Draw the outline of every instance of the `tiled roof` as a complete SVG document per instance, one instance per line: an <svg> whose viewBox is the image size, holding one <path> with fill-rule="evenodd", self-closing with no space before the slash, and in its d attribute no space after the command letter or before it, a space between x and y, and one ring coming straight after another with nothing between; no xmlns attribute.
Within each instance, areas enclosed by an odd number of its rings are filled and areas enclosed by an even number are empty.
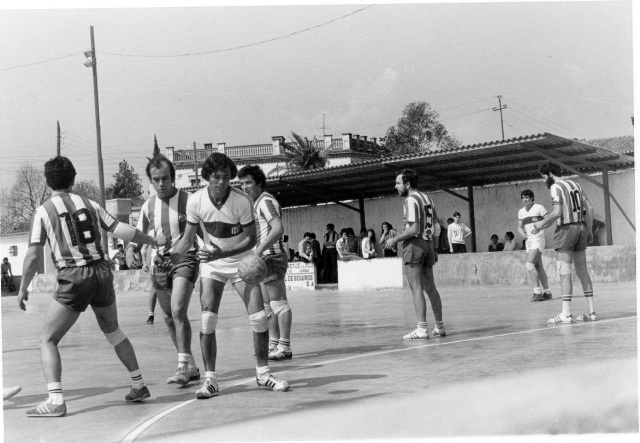
<svg viewBox="0 0 640 443"><path fill-rule="evenodd" d="M618 153L628 155L634 155L634 136L620 136L618 137L613 137L597 139L584 140L585 143L593 146L605 149Z"/></svg>

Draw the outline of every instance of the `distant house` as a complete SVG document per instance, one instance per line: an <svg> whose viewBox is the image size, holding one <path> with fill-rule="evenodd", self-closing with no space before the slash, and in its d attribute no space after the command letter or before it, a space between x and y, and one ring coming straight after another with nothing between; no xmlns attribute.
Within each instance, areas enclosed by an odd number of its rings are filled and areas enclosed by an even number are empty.
<svg viewBox="0 0 640 443"><path fill-rule="evenodd" d="M201 169L203 164L210 155L215 152L223 153L232 158L239 168L245 165L252 164L260 165L268 177L281 175L286 171L287 159L284 153L285 137L281 136L271 137L271 143L250 145L228 146L224 143L218 143L215 148L210 144L204 144L204 148L192 150L188 149L177 150L173 147L165 148L167 157L173 162L176 170L176 179L175 184L178 189L192 190L205 184L201 177ZM328 148L328 166L337 166L355 163L379 157L381 150L377 139L346 133L339 138L334 138L330 135L326 135L321 139L317 140L317 144L320 149ZM196 184L196 176L194 164L197 160L198 181ZM151 186L149 192L154 193Z"/></svg>
<svg viewBox="0 0 640 443"><path fill-rule="evenodd" d="M581 140L585 143L597 147L609 150L621 154L630 156L634 156L634 136L630 135L628 136L623 136L585 140Z"/></svg>

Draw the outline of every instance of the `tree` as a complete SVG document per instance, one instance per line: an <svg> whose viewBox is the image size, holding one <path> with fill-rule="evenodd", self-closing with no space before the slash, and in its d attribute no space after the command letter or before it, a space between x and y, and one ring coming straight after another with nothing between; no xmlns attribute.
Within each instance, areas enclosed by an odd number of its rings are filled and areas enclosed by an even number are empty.
<svg viewBox="0 0 640 443"><path fill-rule="evenodd" d="M87 198L94 201L99 202L100 200L100 191L97 184L92 180L76 180L73 188L73 192L79 195Z"/></svg>
<svg viewBox="0 0 640 443"><path fill-rule="evenodd" d="M320 148L318 142L315 137L311 141L306 137L302 137L294 132L292 132L291 143L284 143L284 153L287 159L287 164L288 170L293 171L309 170L323 168L327 162L327 148Z"/></svg>
<svg viewBox="0 0 640 443"><path fill-rule="evenodd" d="M155 156L160 154L160 150L158 146L156 135L154 133L154 143L153 154L154 158Z"/></svg>
<svg viewBox="0 0 640 443"><path fill-rule="evenodd" d="M46 182L43 169L37 169L28 164L19 168L16 174L16 181L10 189L3 189L0 198L0 206L2 214L0 222L1 223L3 232L12 231L15 226L20 223L29 223L36 208L43 204L51 195L51 191Z"/></svg>
<svg viewBox="0 0 640 443"><path fill-rule="evenodd" d="M118 173L114 174L115 182L107 187L106 192L106 199L121 198L133 198L142 196L142 184L139 176L135 171L133 167L128 164L126 160L122 160L119 164L119 169Z"/></svg>
<svg viewBox="0 0 640 443"><path fill-rule="evenodd" d="M390 127L387 131L385 138L385 155L398 155L427 152L454 148L460 146L460 142L454 137L450 135L444 125L439 122L439 114L426 102L413 102L406 106L401 117L395 126Z"/></svg>

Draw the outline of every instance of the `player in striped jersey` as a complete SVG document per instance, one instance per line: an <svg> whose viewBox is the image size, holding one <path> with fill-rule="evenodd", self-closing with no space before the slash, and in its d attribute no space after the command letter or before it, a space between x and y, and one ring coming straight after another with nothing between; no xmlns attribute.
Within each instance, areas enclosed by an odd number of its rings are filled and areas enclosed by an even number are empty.
<svg viewBox="0 0 640 443"><path fill-rule="evenodd" d="M548 320L549 324L571 323L574 321L571 311L571 303L573 290L572 281L572 262L575 266L576 273L581 283L588 305L588 312L576 317L577 321L595 321L597 317L594 309L593 298L593 285L587 269L586 256L586 246L592 239L593 208L588 198L579 184L571 180L561 178L562 170L559 165L549 162L545 162L539 166L538 170L550 190L553 204L553 209L549 216L540 221L534 223L532 233L536 234L555 222L557 226L554 235L555 248L557 252L556 268L561 279L562 301L562 312L557 316Z"/></svg>
<svg viewBox="0 0 640 443"><path fill-rule="evenodd" d="M256 227L251 198L243 192L230 186L230 181L237 176L237 167L230 158L221 153L213 153L205 162L202 169L202 177L209 182L208 186L190 195L187 205L187 224L184 235L170 256L175 264L189 248L195 239L198 226L202 228L205 246L198 253L200 264L202 288L200 296L202 311L201 347L206 371L204 384L196 393L197 399L206 399L219 395L216 369L217 347L215 331L217 325L219 308L225 284L230 281L244 302L253 331L254 346L257 364L256 369L256 380L259 387L266 387L276 391L285 391L289 389L289 384L270 375L268 363L268 346L269 340L268 321L259 284L248 284L241 280L238 273L238 265L242 258L250 254L257 241Z"/></svg>
<svg viewBox="0 0 640 443"><path fill-rule="evenodd" d="M253 200L253 205L257 227L257 244L254 250L255 254L263 259L267 265L268 273L261 286L265 310L269 319L269 332L270 338L268 359L277 361L292 358L292 353L290 345L290 336L292 321L292 313L288 302L286 293L285 276L288 266L287 252L284 248L280 239L284 231L281 215L280 205L272 195L265 191L266 177L262 169L256 165L243 167L238 173L242 188Z"/></svg>
<svg viewBox="0 0 640 443"><path fill-rule="evenodd" d="M75 168L69 159L59 156L45 162L45 176L47 184L53 191L50 199L36 209L33 217L28 249L24 262L18 301L21 310L26 310L25 301L28 301L28 288L38 268L38 264L42 258L44 243L48 241L58 273L58 285L49 308L41 336L41 357L50 395L46 401L25 412L29 417L60 417L66 414L61 382L62 365L57 345L88 306L92 307L99 326L105 337L115 349L118 357L128 370L132 381L132 388L125 398L128 401L142 401L150 396L139 369L135 353L129 340L119 327L112 273L101 245L101 229L107 230L122 240L156 245L164 243L165 239L160 236L155 239L115 219L96 203L72 192L76 174Z"/></svg>
<svg viewBox="0 0 640 443"><path fill-rule="evenodd" d="M155 292L171 339L178 352L178 368L175 374L167 379L167 383L175 383L183 386L194 380L200 380L200 373L195 363L191 348L192 336L191 326L187 313L194 285L198 277L199 264L196 255L198 243L192 242L188 251L181 260L173 266L153 265L150 271ZM156 193L143 204L138 221L137 228L145 233L152 231L162 233L167 239L167 244L160 247L157 251L157 260L151 263L157 263L169 255L184 233L187 222L186 209L189 193L175 188L175 168L171 161L163 155L156 155L147 164L146 173Z"/></svg>
<svg viewBox="0 0 640 443"><path fill-rule="evenodd" d="M426 292L431 304L435 319L434 336L446 336L442 315L442 305L440 296L435 284L433 273L433 266L437 261L437 243L440 232L440 227L436 213L435 206L429 197L417 189L419 177L416 171L409 169L404 169L397 175L395 187L401 197L406 197L403 206L404 229L402 233L386 241L384 247L395 248L398 242L403 241L403 261L407 278L412 292L417 319L417 328L402 338L408 340L429 338L426 317L426 301L423 293Z"/></svg>
<svg viewBox="0 0 640 443"><path fill-rule="evenodd" d="M545 248L545 242L544 231L541 231L536 234L532 234L533 224L537 221L542 220L548 212L543 206L534 202L535 199L533 191L526 189L521 192L521 198L524 205L518 212L518 228L520 233L525 239L525 247L528 255L526 261L525 266L532 279L535 286L533 290L532 302L552 300L552 294L548 287L548 279L542 263L542 252ZM538 285L542 285L542 289Z"/></svg>

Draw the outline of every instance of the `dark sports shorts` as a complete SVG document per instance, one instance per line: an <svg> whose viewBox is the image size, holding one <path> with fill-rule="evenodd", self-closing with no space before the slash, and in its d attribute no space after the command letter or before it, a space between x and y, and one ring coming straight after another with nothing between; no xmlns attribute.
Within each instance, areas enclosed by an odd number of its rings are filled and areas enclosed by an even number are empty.
<svg viewBox="0 0 640 443"><path fill-rule="evenodd" d="M288 268L288 261L286 257L282 254L277 254L266 257L262 257L265 262L267 266L267 275L263 281L264 283L281 279L285 277L286 272Z"/></svg>
<svg viewBox="0 0 640 443"><path fill-rule="evenodd" d="M579 251L585 250L587 246L587 232L583 223L572 223L559 226L557 226L554 232L554 238L555 250Z"/></svg>
<svg viewBox="0 0 640 443"><path fill-rule="evenodd" d="M188 251L181 259L178 263L172 266L169 270L165 269L161 269L154 265L152 276L151 274L154 289L163 290L171 290L173 286L173 280L178 277L183 277L195 285L199 274L199 262L195 251Z"/></svg>
<svg viewBox="0 0 640 443"><path fill-rule="evenodd" d="M433 247L433 242L424 240L424 239L413 237L403 242L403 262L405 265L410 264L422 264L423 267L432 267L437 261L437 256Z"/></svg>
<svg viewBox="0 0 640 443"><path fill-rule="evenodd" d="M100 260L84 266L72 267L65 267L60 269L57 276L58 286L54 295L54 299L67 308L74 311L84 312L89 305L100 308L107 307L114 303L116 299L113 284L113 275L108 263L104 260Z"/></svg>

